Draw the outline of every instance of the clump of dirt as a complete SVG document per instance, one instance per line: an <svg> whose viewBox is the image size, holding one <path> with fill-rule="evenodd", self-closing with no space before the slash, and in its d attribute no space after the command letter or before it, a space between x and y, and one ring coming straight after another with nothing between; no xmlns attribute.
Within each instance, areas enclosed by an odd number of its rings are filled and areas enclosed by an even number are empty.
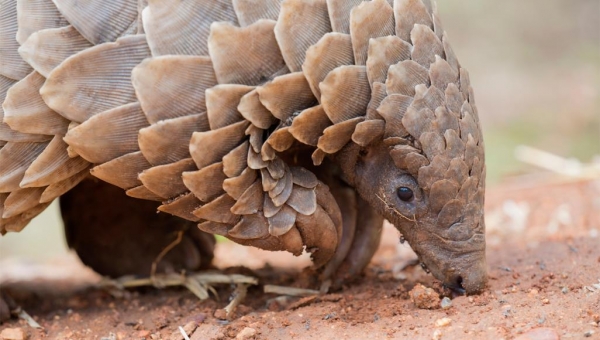
<svg viewBox="0 0 600 340"><path fill-rule="evenodd" d="M243 265L260 278L260 285L249 288L247 297L237 309L235 318L229 321L216 317L214 312L226 306L234 287L220 285L217 298L201 301L184 289L138 289L116 297L103 290L88 288L96 278L71 257L57 265L32 267L39 278L33 279L30 271L21 281L16 274L2 285L44 329L32 329L22 320L13 320L0 326L0 329L20 329L31 339L184 339L182 331L192 339L300 339L317 337L325 339L405 338L416 339L521 339L599 338L600 304L600 183L592 181L537 184L518 182L505 184L501 188L488 190L487 209L489 285L484 293L476 296L452 296L442 290L441 285L419 267L412 265L415 256L406 245L399 244L397 231L388 226L383 234L382 245L363 277L336 293L316 297L292 298L262 293L262 284L302 286L302 275L297 274L309 263L306 258L294 258L284 254L272 254L227 243L220 243L216 253L219 266ZM41 274L55 272L57 267L64 271L72 267L69 276L51 279ZM28 265L15 265L15 272L27 272ZM440 303L439 296L449 296L451 300ZM248 269L238 269L240 273L248 274Z"/></svg>

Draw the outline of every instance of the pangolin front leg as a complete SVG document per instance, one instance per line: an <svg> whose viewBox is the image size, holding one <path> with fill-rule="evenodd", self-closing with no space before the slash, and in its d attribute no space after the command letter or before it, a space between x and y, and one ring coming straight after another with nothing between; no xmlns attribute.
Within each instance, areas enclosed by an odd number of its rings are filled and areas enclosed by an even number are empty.
<svg viewBox="0 0 600 340"><path fill-rule="evenodd" d="M320 179L326 183L335 199L342 215L342 234L335 253L332 258L326 265L320 275L322 288L330 286L334 289L360 275L370 261L378 247L380 242L383 218L372 209L358 194L354 189L343 180L337 168L332 164L328 164L320 172Z"/></svg>

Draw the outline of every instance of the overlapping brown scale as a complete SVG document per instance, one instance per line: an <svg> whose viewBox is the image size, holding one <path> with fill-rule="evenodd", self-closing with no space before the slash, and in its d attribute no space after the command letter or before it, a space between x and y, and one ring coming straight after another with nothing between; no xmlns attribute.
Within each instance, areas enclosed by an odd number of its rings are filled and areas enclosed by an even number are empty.
<svg viewBox="0 0 600 340"><path fill-rule="evenodd" d="M24 176L20 183L20 187L24 188L33 187L40 187L49 185L63 180L80 172L89 167L89 163L81 157L70 158L67 153L67 144L62 140L62 136L56 135L39 156L32 163L25 172Z"/></svg>
<svg viewBox="0 0 600 340"><path fill-rule="evenodd" d="M339 33L327 33L314 45L308 48L302 68L304 74L315 97L320 100L321 96L319 85L326 77L333 70L340 66L354 64L354 58L352 41L350 35Z"/></svg>
<svg viewBox="0 0 600 340"><path fill-rule="evenodd" d="M368 120L361 122L356 126L355 130L352 135L352 141L357 144L364 147L368 145L375 140L383 137L386 127L386 121L378 119L374 119L372 120Z"/></svg>
<svg viewBox="0 0 600 340"><path fill-rule="evenodd" d="M76 54L66 60L52 71L40 91L42 97L48 106L66 118L80 123L101 112L112 109L118 106L134 102L136 99L135 94L131 81L131 70L144 59L150 56L144 35L122 37L114 43L107 43L92 47Z"/></svg>
<svg viewBox="0 0 600 340"><path fill-rule="evenodd" d="M189 145L190 149L190 153L196 164L199 169L219 161L230 151L241 143L245 137L245 131L249 123L245 120L237 123L224 127L218 129L201 132L194 132Z"/></svg>
<svg viewBox="0 0 600 340"><path fill-rule="evenodd" d="M276 186L268 192L271 199L276 206L280 206L284 204L289 198L292 193L293 189L293 181L291 173L286 171L285 175L278 181Z"/></svg>
<svg viewBox="0 0 600 340"><path fill-rule="evenodd" d="M332 124L329 118L323 108L321 104L302 111L299 115L295 117L289 130L295 139L307 145L316 146L319 138L324 130Z"/></svg>
<svg viewBox="0 0 600 340"><path fill-rule="evenodd" d="M232 84L224 84L222 85L218 85L206 90L206 103L208 120L211 129L215 130L240 121L244 119L237 108L242 97L254 89L253 87L244 85Z"/></svg>
<svg viewBox="0 0 600 340"><path fill-rule="evenodd" d="M16 39L21 45L28 39L30 35L40 30L63 27L69 24L67 20L62 16L56 7L53 2L41 0L30 0L28 1L17 1L17 10L18 30L16 35Z"/></svg>
<svg viewBox="0 0 600 340"><path fill-rule="evenodd" d="M148 0L148 6L142 11L143 25L148 41L153 56L174 54L185 55L208 55L208 39L211 23L225 21L237 24L237 18L230 0L178 0L165 2L161 0Z"/></svg>
<svg viewBox="0 0 600 340"><path fill-rule="evenodd" d="M433 29L436 34L441 41L445 32L444 31L437 5L438 4L434 2L432 5L432 9L430 11L432 17L433 23Z"/></svg>
<svg viewBox="0 0 600 340"><path fill-rule="evenodd" d="M267 218L269 226L269 233L273 236L281 236L285 234L291 230L294 226L296 221L297 211L286 205L283 205L275 214Z"/></svg>
<svg viewBox="0 0 600 340"><path fill-rule="evenodd" d="M247 163L249 168L257 170L265 168L268 164L268 159L267 161L263 160L262 156L261 154L256 152L251 148L249 148Z"/></svg>
<svg viewBox="0 0 600 340"><path fill-rule="evenodd" d="M262 129L267 129L278 121L276 119L271 113L260 101L259 95L257 89L254 89L241 98L237 109L241 115L255 126Z"/></svg>
<svg viewBox="0 0 600 340"><path fill-rule="evenodd" d="M56 198L70 190L78 184L83 180L89 176L89 167L88 167L78 173L63 180L49 185L50 186L46 187L39 200L40 203L49 203Z"/></svg>
<svg viewBox="0 0 600 340"><path fill-rule="evenodd" d="M216 235L226 236L228 235L228 231L232 228L232 226L228 224L215 222L211 221L206 221L199 224L198 228L204 232Z"/></svg>
<svg viewBox="0 0 600 340"><path fill-rule="evenodd" d="M431 29L430 27L423 25L415 25L414 29L411 32L411 39L413 44L412 59L427 69L430 65L430 64L435 62L435 55L444 57L444 49L441 41Z"/></svg>
<svg viewBox="0 0 600 340"><path fill-rule="evenodd" d="M139 130L147 126L148 123L139 103L137 102L117 107L94 116L78 126L68 131L64 139L78 154L91 163L103 163L132 152L139 151L137 134Z"/></svg>
<svg viewBox="0 0 600 340"><path fill-rule="evenodd" d="M428 9L425 3L421 0L394 0L394 11L396 30L396 35L405 41L410 41L411 33L415 24L427 25L426 26L432 27L433 23Z"/></svg>
<svg viewBox="0 0 600 340"><path fill-rule="evenodd" d="M158 207L158 211L165 212L170 214L176 216L192 221L198 222L201 219L191 213L202 205L193 193L189 192L178 197L163 203L162 205Z"/></svg>
<svg viewBox="0 0 600 340"><path fill-rule="evenodd" d="M323 151L329 154L334 154L343 148L351 139L357 125L365 119L364 117L356 117L331 126L325 129L322 136L318 139L318 148Z"/></svg>
<svg viewBox="0 0 600 340"><path fill-rule="evenodd" d="M235 199L239 199L240 196L244 193L246 189L252 185L257 177L257 173L256 170L250 168L246 168L239 176L228 178L223 181L222 185L223 189L227 194Z"/></svg>
<svg viewBox="0 0 600 340"><path fill-rule="evenodd" d="M393 137L403 137L407 135L407 131L403 124L402 120L407 110L413 101L412 97L407 96L400 94L391 94L385 98L377 109L377 111L385 120L385 131L384 138Z"/></svg>
<svg viewBox="0 0 600 340"><path fill-rule="evenodd" d="M269 144L272 149L276 151L281 152L285 151L291 147L294 141L294 137L290 132L290 127L283 127L278 129L271 134L267 140L265 144ZM268 160L272 160L275 158L269 157ZM265 156L261 159L265 160Z"/></svg>
<svg viewBox="0 0 600 340"><path fill-rule="evenodd" d="M460 117L461 112L461 108L463 104L465 99L456 84L449 84L445 92L445 104L452 114L458 117Z"/></svg>
<svg viewBox="0 0 600 340"><path fill-rule="evenodd" d="M364 115L371 97L371 90L367 75L365 66L341 66L329 73L325 79L320 85L321 94L321 103L330 120L335 124Z"/></svg>
<svg viewBox="0 0 600 340"><path fill-rule="evenodd" d="M3 122L4 116L4 111L0 105L0 141L7 142L46 142L53 138L49 135L42 135L22 133L14 130L10 128L7 124ZM0 102L4 102L7 93L10 87L17 83L17 80L11 79L0 75Z"/></svg>
<svg viewBox="0 0 600 340"><path fill-rule="evenodd" d="M437 218L436 225L443 229L450 227L452 224L457 222L461 217L463 213L463 209L467 202L454 199L447 202L439 213Z"/></svg>
<svg viewBox="0 0 600 340"><path fill-rule="evenodd" d="M321 267L332 257L338 244L338 236L335 224L325 210L319 205L314 214L307 216L299 213L296 218L296 226L300 233L307 250L311 255L314 267ZM317 224L320 227L316 228Z"/></svg>
<svg viewBox="0 0 600 340"><path fill-rule="evenodd" d="M100 2L88 0L83 1L75 0L53 0L54 4L71 25L73 25L87 40L96 45L114 40L130 29L130 26L137 24L138 9L136 1L108 0Z"/></svg>
<svg viewBox="0 0 600 340"><path fill-rule="evenodd" d="M261 182L257 179L253 184L248 187L237 199L235 204L231 208L231 212L237 215L249 215L258 213L259 210L262 210L263 202L263 193Z"/></svg>
<svg viewBox="0 0 600 340"><path fill-rule="evenodd" d="M147 117L149 122L153 124L161 120L196 114L206 111L205 96L205 90L217 84L212 62L208 56L184 56L170 55L146 59L136 66L131 73L131 81L135 89L136 95Z"/></svg>
<svg viewBox="0 0 600 340"><path fill-rule="evenodd" d="M293 183L301 187L309 189L315 188L319 183L318 179L314 173L302 167L289 167L292 175L292 179Z"/></svg>
<svg viewBox="0 0 600 340"><path fill-rule="evenodd" d="M49 143L22 143L8 142L0 151L0 164L3 164L0 168L0 192L10 192L19 189L19 184L22 180L26 170L33 162L44 150Z"/></svg>
<svg viewBox="0 0 600 340"><path fill-rule="evenodd" d="M400 62L411 58L411 50L412 46L410 44L396 36L390 35L391 36L380 37L368 40L368 57L366 61L368 79L370 84L377 82L384 83L386 82L389 67Z"/></svg>
<svg viewBox="0 0 600 340"><path fill-rule="evenodd" d="M459 120L460 128L460 135L463 142L466 142L469 135L471 135L475 141L475 142L479 142L480 138L480 134L478 125L475 121L473 117L473 113L468 111L467 108L471 109L467 102L463 107L463 117Z"/></svg>
<svg viewBox="0 0 600 340"><path fill-rule="evenodd" d="M246 135L249 136L248 140L253 150L253 151L258 153L261 151L261 147L264 141L263 130L251 124L250 124L246 130Z"/></svg>
<svg viewBox="0 0 600 340"><path fill-rule="evenodd" d="M441 106L436 109L435 113L435 117L434 126L437 130L437 132L443 135L444 134L449 131L453 131L456 134L459 130L459 125L457 117L453 114L448 111L444 106ZM460 137L457 138L460 139Z"/></svg>
<svg viewBox="0 0 600 340"><path fill-rule="evenodd" d="M45 209L50 203L46 203L44 204L39 204L31 209L19 215L6 219L0 218L0 235L4 234L7 232L20 232L29 222L32 218L36 216Z"/></svg>
<svg viewBox="0 0 600 340"><path fill-rule="evenodd" d="M394 12L392 8L386 0L372 0L374 1L364 2L352 9L350 16L350 32L352 39L352 46L356 65L365 65L367 60L369 41L372 38L394 35Z"/></svg>
<svg viewBox="0 0 600 340"><path fill-rule="evenodd" d="M391 66L389 69L385 85L388 94L393 94L395 93L414 97L416 93L415 88L418 85L423 84L428 85L430 84L429 73L428 69L411 60L405 60Z"/></svg>
<svg viewBox="0 0 600 340"><path fill-rule="evenodd" d="M9 125L12 129L23 133L51 135L66 133L69 121L55 112L46 105L39 93L39 90L45 82L45 77L34 71L12 86L8 91L2 107L4 111L4 122Z"/></svg>
<svg viewBox="0 0 600 340"><path fill-rule="evenodd" d="M185 186L194 193L197 198L204 202L209 202L218 196L224 193L223 182L226 178L225 174L223 172L223 162L218 162L200 169L201 170L193 171L183 172L182 176Z"/></svg>
<svg viewBox="0 0 600 340"><path fill-rule="evenodd" d="M239 23L242 27L250 25L261 19L277 20L279 13L281 4L281 0L232 0L233 6Z"/></svg>
<svg viewBox="0 0 600 340"><path fill-rule="evenodd" d="M432 122L434 118L434 113L427 108L423 108L422 110L418 110L411 106L407 110L402 119L402 123L405 128L412 136L416 138L420 138L421 134L425 132L430 130Z"/></svg>
<svg viewBox="0 0 600 340"><path fill-rule="evenodd" d="M211 25L211 31L208 41L209 52L214 64L215 75L220 84L235 84L258 85L265 82L274 74L286 67L273 31L276 22L272 20L260 20L248 26L240 28L225 22L216 22Z"/></svg>
<svg viewBox="0 0 600 340"><path fill-rule="evenodd" d="M331 27L328 14L326 0L298 0L296 1L286 1L282 3L280 13L274 30L277 41L286 64L292 73L300 71L308 48L318 42L324 34L331 32Z"/></svg>
<svg viewBox="0 0 600 340"><path fill-rule="evenodd" d="M459 183L464 183L469 176L469 170L466 164L462 158L452 158L449 166L443 178L451 178L455 179Z"/></svg>
<svg viewBox="0 0 600 340"><path fill-rule="evenodd" d="M307 80L301 71L276 77L273 81L257 88L261 103L279 120L285 122L294 112L303 110L309 107L314 106L317 102L316 98L311 90Z"/></svg>
<svg viewBox="0 0 600 340"><path fill-rule="evenodd" d="M15 38L18 30L17 13L17 0L6 0L1 3L0 10L0 75L16 80L20 80L32 71L32 68L19 56L18 52L19 44Z"/></svg>
<svg viewBox="0 0 600 340"><path fill-rule="evenodd" d="M286 202L286 204L301 214L306 215L312 215L317 208L317 204L316 193L314 188L310 189L295 185L289 198Z"/></svg>
<svg viewBox="0 0 600 340"><path fill-rule="evenodd" d="M15 190L10 193L6 199L4 203L4 208L2 218L7 219L18 215L23 213L39 204L40 197L45 188L42 187L38 188L27 188Z"/></svg>
<svg viewBox="0 0 600 340"><path fill-rule="evenodd" d="M420 143L424 154L426 155L428 159L433 159L437 155L442 154L445 150L445 141L443 136L436 131L432 132L433 131L427 131L422 134L419 138Z"/></svg>
<svg viewBox="0 0 600 340"><path fill-rule="evenodd" d="M350 14L352 9L360 4L361 4L362 0L327 0L327 7L330 20L333 32L337 32L346 34L350 34Z"/></svg>
<svg viewBox="0 0 600 340"><path fill-rule="evenodd" d="M153 165L162 165L178 161L189 156L189 142L194 131L205 131L210 130L206 113L192 115L180 117L161 121L139 130L138 139L139 148L146 159Z"/></svg>
<svg viewBox="0 0 600 340"><path fill-rule="evenodd" d="M147 188L145 186L141 185L127 190L126 195L131 197L146 200L150 200L159 202L163 201L167 199L167 197L163 197L158 195L151 191Z"/></svg>
<svg viewBox="0 0 600 340"><path fill-rule="evenodd" d="M429 160L429 164L418 169L418 175L417 180L419 185L422 189L427 191L430 190L432 184L439 180L444 179L443 175L444 176L448 168L450 163L450 159L444 155L436 155L433 159Z"/></svg>
<svg viewBox="0 0 600 340"><path fill-rule="evenodd" d="M460 65L456 56L448 40L447 34L444 32L442 37L442 41L444 50L445 58L450 65L453 69L454 71L458 72L460 68Z"/></svg>
<svg viewBox="0 0 600 340"><path fill-rule="evenodd" d="M267 220L261 212L256 214L242 216L240 220L233 228L228 231L228 235L236 239L245 240L259 240L265 238L269 236L269 225Z"/></svg>
<svg viewBox="0 0 600 340"><path fill-rule="evenodd" d="M193 212L197 217L205 220L234 225L239 221L240 217L241 216L233 214L230 210L235 203L235 200L226 194L224 194L197 209Z"/></svg>
<svg viewBox="0 0 600 340"><path fill-rule="evenodd" d="M447 61L436 55L436 60L431 66L429 70L429 77L431 81L431 84L442 91L446 90L448 85L452 83L456 83L458 80L458 72L455 71Z"/></svg>
<svg viewBox="0 0 600 340"><path fill-rule="evenodd" d="M223 170L224 174L228 177L235 177L240 175L247 167L247 163L248 151L249 144L247 141L232 150L222 158L223 166Z"/></svg>
<svg viewBox="0 0 600 340"><path fill-rule="evenodd" d="M383 119L380 115L376 110L380 105L387 95L387 89L385 84L376 82L372 84L371 98L367 107L366 116L366 120L375 119Z"/></svg>
<svg viewBox="0 0 600 340"><path fill-rule="evenodd" d="M134 187L142 185L141 181L138 178L138 174L152 166L146 159L141 152L138 151L121 156L110 161L97 166L91 169L90 173L94 176L104 181L127 190Z"/></svg>
<svg viewBox="0 0 600 340"><path fill-rule="evenodd" d="M187 158L176 162L164 165L155 166L140 173L138 178L146 188L161 197L172 198L176 197L188 191L182 179L182 173L186 171L191 171L196 169L195 164L191 158Z"/></svg>

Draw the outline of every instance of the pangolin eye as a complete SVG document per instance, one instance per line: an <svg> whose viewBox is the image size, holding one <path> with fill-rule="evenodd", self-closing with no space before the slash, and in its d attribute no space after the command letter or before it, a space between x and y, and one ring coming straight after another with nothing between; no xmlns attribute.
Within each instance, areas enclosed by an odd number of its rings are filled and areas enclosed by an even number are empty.
<svg viewBox="0 0 600 340"><path fill-rule="evenodd" d="M403 201L407 202L411 200L414 196L413 192L410 188L406 187L400 187L399 189L398 187L397 193L398 197Z"/></svg>

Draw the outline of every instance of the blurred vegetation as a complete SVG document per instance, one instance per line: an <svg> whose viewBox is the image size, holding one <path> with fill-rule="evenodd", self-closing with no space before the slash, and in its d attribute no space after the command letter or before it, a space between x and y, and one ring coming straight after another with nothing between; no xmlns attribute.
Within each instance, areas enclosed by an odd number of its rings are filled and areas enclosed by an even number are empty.
<svg viewBox="0 0 600 340"><path fill-rule="evenodd" d="M484 131L489 188L506 176L529 170L524 165L514 160L514 147L520 144L529 145L567 157L576 157L586 162L600 152L600 0L438 0L440 16L461 64L469 70ZM62 252L66 248L55 203L21 233L0 237L0 259L16 254L39 258Z"/></svg>

